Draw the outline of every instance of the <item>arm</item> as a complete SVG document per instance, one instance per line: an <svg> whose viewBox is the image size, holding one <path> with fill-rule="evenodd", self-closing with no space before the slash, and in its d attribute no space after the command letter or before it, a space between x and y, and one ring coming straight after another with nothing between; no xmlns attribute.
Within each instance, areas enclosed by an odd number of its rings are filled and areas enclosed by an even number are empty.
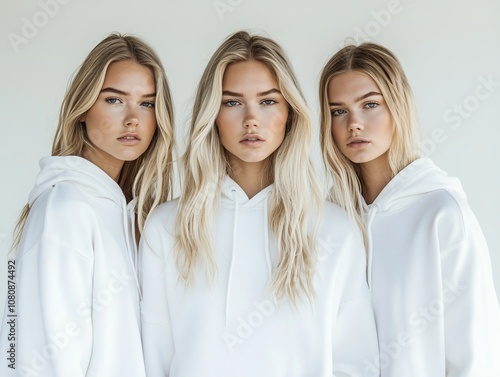
<svg viewBox="0 0 500 377"><path fill-rule="evenodd" d="M443 223L446 231L442 233L444 237L455 239L454 235L460 239L460 243L450 246L441 252L443 287L446 370L446 377L500 376L500 311L493 283L490 259L487 245L479 225L467 204L462 204L461 212L453 214L453 227Z"/></svg>
<svg viewBox="0 0 500 377"><path fill-rule="evenodd" d="M147 377L165 377L169 375L170 368L175 350L168 308L165 271L167 266L163 251L167 246L162 241L162 232L166 233L165 229L160 227L161 218L153 214L147 223L139 248L141 259L141 281L143 296L141 307L142 337Z"/></svg>
<svg viewBox="0 0 500 377"><path fill-rule="evenodd" d="M92 288L93 262L88 256L78 251L71 245L55 235L43 235L34 247L20 256L18 280L18 316L17 371L23 375L32 375L36 372L39 377L48 377L85 376L92 352L92 332L90 308L92 296ZM61 235L66 234L61 229Z"/></svg>

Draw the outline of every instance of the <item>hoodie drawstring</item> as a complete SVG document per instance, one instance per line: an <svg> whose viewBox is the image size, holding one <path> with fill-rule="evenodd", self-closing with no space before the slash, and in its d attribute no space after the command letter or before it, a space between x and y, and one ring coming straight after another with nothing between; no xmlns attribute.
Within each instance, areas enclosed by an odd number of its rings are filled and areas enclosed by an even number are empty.
<svg viewBox="0 0 500 377"><path fill-rule="evenodd" d="M373 253L372 238L372 233L371 226L379 207L378 204L374 204L371 208L368 213L367 225L368 239L368 250L367 273L367 280L368 286L371 290L372 282L372 257Z"/></svg>
<svg viewBox="0 0 500 377"><path fill-rule="evenodd" d="M229 305L230 291L232 276L233 269L233 265L235 257L234 257L236 250L236 242L237 238L236 236L239 207L237 198L237 194L236 189L232 188L231 191L233 194L235 206L234 214L233 227L233 237L231 257L228 279L226 291L225 317L225 326L227 326L229 313Z"/></svg>

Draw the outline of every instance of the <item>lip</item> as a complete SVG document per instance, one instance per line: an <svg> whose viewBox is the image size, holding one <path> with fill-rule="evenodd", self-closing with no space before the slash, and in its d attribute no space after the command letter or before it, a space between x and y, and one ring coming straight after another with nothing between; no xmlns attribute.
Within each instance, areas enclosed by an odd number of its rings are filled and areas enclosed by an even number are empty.
<svg viewBox="0 0 500 377"><path fill-rule="evenodd" d="M123 144L128 145L135 145L139 144L141 140L138 134L136 133L126 133L117 138L117 140Z"/></svg>
<svg viewBox="0 0 500 377"><path fill-rule="evenodd" d="M347 140L347 145L348 147L357 149L362 148L370 144L371 142L367 139L360 137L352 137Z"/></svg>
<svg viewBox="0 0 500 377"><path fill-rule="evenodd" d="M257 134L247 134L238 142L246 146L257 146L261 145L265 141L263 137Z"/></svg>

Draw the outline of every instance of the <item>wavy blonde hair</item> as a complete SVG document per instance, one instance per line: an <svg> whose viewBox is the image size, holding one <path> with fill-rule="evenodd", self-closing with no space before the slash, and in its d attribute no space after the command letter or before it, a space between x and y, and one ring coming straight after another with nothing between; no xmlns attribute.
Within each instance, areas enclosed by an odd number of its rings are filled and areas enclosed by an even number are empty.
<svg viewBox="0 0 500 377"><path fill-rule="evenodd" d="M213 222L218 210L218 200L221 194L221 185L226 175L231 175L231 170L225 150L221 143L215 121L221 105L222 95L222 83L225 71L229 65L252 60L263 63L276 78L281 92L289 106L285 140L269 159L270 165L266 172L274 183L270 196L269 226L277 240L279 256L271 287L277 298L289 297L294 301L303 293L309 298L314 296L312 279L316 258L314 239L316 230L308 227L307 221L310 213L318 216L321 206L321 191L316 179L309 156L312 126L308 107L287 57L279 45L269 38L240 31L228 37L213 54L200 80L195 99L189 137L189 144L183 158L184 188L180 200L177 218L177 265L181 278L188 285L194 281L194 270L197 263L201 263L208 278L214 279L217 272L213 248Z"/></svg>
<svg viewBox="0 0 500 377"><path fill-rule="evenodd" d="M118 178L118 182L129 202L134 196L137 200L136 208L138 232L142 233L145 221L149 213L160 203L170 199L172 190L172 174L174 123L173 109L170 91L164 68L157 54L148 44L138 37L127 35L111 34L94 47L74 75L69 85L61 107L58 125L52 147L52 156L83 156L84 148L94 148L80 119L94 104L103 85L108 67L115 62L131 60L149 68L154 75L156 92L155 109L157 127L151 143L145 152L137 160L125 162ZM26 204L19 219L14 232L13 249L18 245L30 208Z"/></svg>
<svg viewBox="0 0 500 377"><path fill-rule="evenodd" d="M328 85L334 77L352 71L363 73L373 79L378 86L386 102L392 117L394 126L394 132L388 154L389 163L393 177L420 155L418 126L413 95L406 76L399 61L391 51L377 44L364 42L358 46L352 45L346 46L333 55L322 70L319 85L320 113L321 113L320 140L323 158L327 170L333 181L333 185L329 192L329 199L346 209L356 220L364 233L364 228L362 220L362 182L358 166L345 157L335 143L332 134L332 120L328 98Z"/></svg>

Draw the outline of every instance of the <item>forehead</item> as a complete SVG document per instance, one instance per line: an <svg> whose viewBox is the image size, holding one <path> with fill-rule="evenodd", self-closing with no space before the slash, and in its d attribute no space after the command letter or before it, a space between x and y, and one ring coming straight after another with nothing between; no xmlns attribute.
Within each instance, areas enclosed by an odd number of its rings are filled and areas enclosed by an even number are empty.
<svg viewBox="0 0 500 377"><path fill-rule="evenodd" d="M131 84L131 85L135 84L143 86L154 87L155 83L153 71L148 67L131 60L112 62L108 67L106 73L103 88L107 84L116 83Z"/></svg>
<svg viewBox="0 0 500 377"><path fill-rule="evenodd" d="M380 89L375 81L370 76L358 71L350 71L333 77L328 84L328 94L330 102L333 98L348 98L352 97L355 98L372 91L376 92L380 92Z"/></svg>
<svg viewBox="0 0 500 377"><path fill-rule="evenodd" d="M236 91L236 88L251 90L253 89L261 91L262 90L267 90L271 88L278 88L278 84L276 79L270 69L263 63L253 60L230 64L225 70L222 84L224 89L232 89Z"/></svg>

